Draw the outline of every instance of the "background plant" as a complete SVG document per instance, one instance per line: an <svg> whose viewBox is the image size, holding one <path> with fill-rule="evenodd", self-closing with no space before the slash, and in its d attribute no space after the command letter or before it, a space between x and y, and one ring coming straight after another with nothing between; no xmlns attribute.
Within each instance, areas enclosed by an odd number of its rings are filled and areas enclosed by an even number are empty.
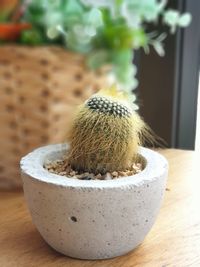
<svg viewBox="0 0 200 267"><path fill-rule="evenodd" d="M160 21L169 27L169 32L174 33L177 27L185 27L191 22L191 17L189 13L181 14L175 10L166 8L167 0L158 1L154 0L103 0L99 1L85 0L31 0L27 1L20 1L24 10L20 20L32 23L32 29L23 32L19 41L24 44L34 45L38 45L50 43L62 45L73 51L86 55L88 66L94 69L107 65L111 65L110 80L117 82L125 90L129 91L137 87L138 82L135 77L136 71L136 67L132 64L135 49L143 48L147 54L151 45L161 57L164 55L163 41L166 37L167 33L148 32L147 28L148 24L156 24Z"/></svg>

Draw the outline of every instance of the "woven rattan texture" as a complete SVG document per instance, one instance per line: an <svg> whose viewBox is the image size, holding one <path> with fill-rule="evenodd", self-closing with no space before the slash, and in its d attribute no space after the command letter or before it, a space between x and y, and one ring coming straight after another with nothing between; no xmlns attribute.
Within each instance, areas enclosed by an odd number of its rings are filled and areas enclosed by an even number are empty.
<svg viewBox="0 0 200 267"><path fill-rule="evenodd" d="M101 72L96 73L89 70L85 67L84 57L80 55L67 52L63 49L58 47L33 47L11 46L1 46L0 49L0 187L7 188L19 187L21 183L19 172L19 161L21 157L36 147L50 143L58 143L64 141L67 126L74 107L82 102L99 89L106 85L106 74Z"/></svg>

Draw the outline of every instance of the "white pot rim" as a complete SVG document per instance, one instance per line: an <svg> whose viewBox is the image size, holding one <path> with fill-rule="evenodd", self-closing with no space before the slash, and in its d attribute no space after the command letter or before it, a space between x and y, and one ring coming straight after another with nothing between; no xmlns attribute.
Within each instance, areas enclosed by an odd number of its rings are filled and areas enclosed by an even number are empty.
<svg viewBox="0 0 200 267"><path fill-rule="evenodd" d="M87 188L99 189L106 188L110 188L112 189L122 187L137 187L143 184L152 182L163 175L168 167L168 163L166 159L161 155L159 153L147 148L140 147L139 152L140 155L145 158L146 162L146 167L139 173L131 176L125 177L109 180L85 180L75 179L70 177L62 176L48 172L43 166L46 159L56 159L55 154L59 159L59 156L63 155L70 146L67 144L54 144L52 145L44 146L36 149L21 159L20 164L21 169L22 173L29 175L30 178L36 181L62 187Z"/></svg>

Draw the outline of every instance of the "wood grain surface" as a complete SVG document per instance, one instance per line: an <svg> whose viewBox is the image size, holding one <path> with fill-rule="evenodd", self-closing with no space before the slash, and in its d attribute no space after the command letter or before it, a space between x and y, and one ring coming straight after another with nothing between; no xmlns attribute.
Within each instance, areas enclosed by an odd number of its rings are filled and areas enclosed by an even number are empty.
<svg viewBox="0 0 200 267"><path fill-rule="evenodd" d="M108 260L92 261L71 259L56 252L48 246L37 231L32 222L26 206L22 192L0 192L0 267L58 267L138 267L200 267L200 183L199 160L200 156L197 152L168 149L159 151L169 159L170 169L168 183L163 204L157 220L152 229L142 244L132 252L124 256Z"/></svg>

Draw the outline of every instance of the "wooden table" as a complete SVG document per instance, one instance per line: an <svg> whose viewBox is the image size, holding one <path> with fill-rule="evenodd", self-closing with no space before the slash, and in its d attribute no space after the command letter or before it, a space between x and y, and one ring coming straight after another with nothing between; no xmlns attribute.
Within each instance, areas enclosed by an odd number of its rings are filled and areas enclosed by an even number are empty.
<svg viewBox="0 0 200 267"><path fill-rule="evenodd" d="M11 193L5 192L0 192L0 267L54 267L52 266L60 267L64 266L71 267L169 267L186 267L190 266L195 267L200 267L200 170L200 154L198 158L198 153L190 151L172 150L168 149L160 152L168 158L170 165L170 172L164 201L157 220L155 224L143 243L134 251L124 256L109 260L93 261L84 261L72 259L64 256L56 252L45 243L33 225L25 204L22 192L15 192Z"/></svg>

